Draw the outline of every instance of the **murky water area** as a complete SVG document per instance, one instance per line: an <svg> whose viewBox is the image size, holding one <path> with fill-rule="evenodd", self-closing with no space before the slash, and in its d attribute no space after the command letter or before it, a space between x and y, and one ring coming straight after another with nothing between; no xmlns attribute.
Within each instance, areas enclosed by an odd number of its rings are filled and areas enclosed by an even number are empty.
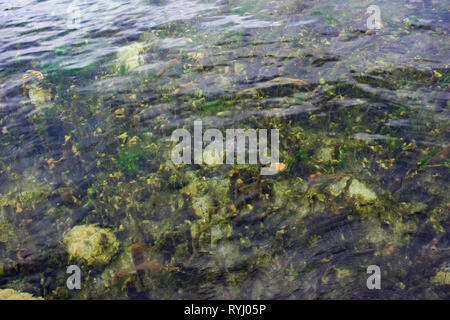
<svg viewBox="0 0 450 320"><path fill-rule="evenodd" d="M448 299L450 291L449 102L449 5L447 0L408 1L240 0L199 1L179 0L76 0L0 0L0 298L94 299ZM261 175L262 164L174 164L171 154L177 142L170 139L175 129L184 129L194 135L194 121L202 121L203 130L216 129L225 135L226 129L279 129L279 157L276 175ZM72 264L81 269L80 290L69 290L66 270ZM380 273L372 285L380 280L381 290L368 288L368 266L378 266Z"/></svg>

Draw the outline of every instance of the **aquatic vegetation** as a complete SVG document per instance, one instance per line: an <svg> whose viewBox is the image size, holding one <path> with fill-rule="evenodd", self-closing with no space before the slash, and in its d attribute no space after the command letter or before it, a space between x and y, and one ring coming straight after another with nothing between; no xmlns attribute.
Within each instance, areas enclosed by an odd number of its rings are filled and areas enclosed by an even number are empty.
<svg viewBox="0 0 450 320"><path fill-rule="evenodd" d="M131 249L131 255L133 262L134 266L132 267L124 268L118 271L114 274L115 282L126 276L132 273L136 272L141 282L143 282L145 275L145 271L180 271L179 267L162 266L156 259L149 261L145 261L145 255L144 251L146 250L145 245L141 243L134 243Z"/></svg>
<svg viewBox="0 0 450 320"><path fill-rule="evenodd" d="M42 81L44 77L41 72L33 70L27 70L23 76L23 80L24 80L28 79L30 75L34 76L38 81Z"/></svg>
<svg viewBox="0 0 450 320"><path fill-rule="evenodd" d="M276 3L252 0L208 2L160 1L157 6L141 3L139 10L125 2L102 28L98 26L62 35L46 28L46 46L33 45L44 34L39 30L26 30L31 17L18 6L17 23L1 31L16 32L20 41L4 46L6 60L0 72L0 296L32 298L31 293L49 299L266 299L281 298L353 299L367 296L364 278L367 265L381 265L384 285L377 298L446 298L448 250L449 210L448 84L447 8L444 3L426 2L431 6L397 1L381 2L383 28L376 31L366 30L366 1L307 1L287 0ZM279 174L261 177L261 165L174 164L171 160L172 143L169 138L174 129L191 129L195 120L202 120L207 128L280 129ZM71 291L66 288L67 263L83 265L83 289ZM133 21L120 20L131 13ZM95 17L86 15L87 26Z"/></svg>
<svg viewBox="0 0 450 320"><path fill-rule="evenodd" d="M51 89L46 90L39 87L29 87L28 93L31 103L37 107L42 106L51 101Z"/></svg>
<svg viewBox="0 0 450 320"><path fill-rule="evenodd" d="M330 162L334 157L334 148L330 147L324 147L319 150L316 157L318 162Z"/></svg>
<svg viewBox="0 0 450 320"><path fill-rule="evenodd" d="M12 244L12 243L17 242L17 235L15 234L13 225L10 224L2 214L2 216L0 222L0 242Z"/></svg>
<svg viewBox="0 0 450 320"><path fill-rule="evenodd" d="M450 285L450 272L440 271L439 271L432 280L432 283L438 285Z"/></svg>
<svg viewBox="0 0 450 320"><path fill-rule="evenodd" d="M144 162L146 158L146 151L137 147L130 146L132 147L127 147L120 153L118 161L119 169L129 174L136 174L139 170Z"/></svg>
<svg viewBox="0 0 450 320"><path fill-rule="evenodd" d="M232 227L230 223L232 212L230 212L230 202L227 196L229 185L229 181L225 179L222 180L216 179L207 182L194 178L195 180L182 189L182 193L188 195L192 200L191 205L195 215L196 219L186 221L190 227L190 232L192 239L194 248L201 248L206 251L210 246L214 247L219 240L229 238L232 233Z"/></svg>

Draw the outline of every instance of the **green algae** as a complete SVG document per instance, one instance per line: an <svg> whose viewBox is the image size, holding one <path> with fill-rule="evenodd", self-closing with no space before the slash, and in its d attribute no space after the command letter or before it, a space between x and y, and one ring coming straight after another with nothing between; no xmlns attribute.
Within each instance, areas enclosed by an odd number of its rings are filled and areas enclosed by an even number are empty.
<svg viewBox="0 0 450 320"><path fill-rule="evenodd" d="M353 197L358 197L362 199L364 201L369 201L374 200L377 198L376 194L362 183L355 179L353 179L349 187L349 195Z"/></svg>
<svg viewBox="0 0 450 320"><path fill-rule="evenodd" d="M432 280L432 283L436 285L450 285L450 272L439 271Z"/></svg>
<svg viewBox="0 0 450 320"><path fill-rule="evenodd" d="M40 87L30 87L30 88L28 92L29 97L32 104L38 107L42 106L51 101L51 89L46 90Z"/></svg>
<svg viewBox="0 0 450 320"><path fill-rule="evenodd" d="M129 174L136 174L140 169L144 162L146 158L146 154L145 150L138 148L134 147L130 147L123 150L119 156L118 163L119 169Z"/></svg>

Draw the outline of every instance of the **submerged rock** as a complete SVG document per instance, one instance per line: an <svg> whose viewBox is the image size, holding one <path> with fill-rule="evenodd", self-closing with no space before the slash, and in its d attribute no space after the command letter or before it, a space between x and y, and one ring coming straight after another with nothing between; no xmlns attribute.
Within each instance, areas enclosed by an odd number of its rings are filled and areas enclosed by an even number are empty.
<svg viewBox="0 0 450 320"><path fill-rule="evenodd" d="M329 190L332 195L337 197L338 196L343 193L347 185L347 181L351 178L347 176L340 179L340 180L335 183L330 185L329 188Z"/></svg>
<svg viewBox="0 0 450 320"><path fill-rule="evenodd" d="M51 94L50 90L47 91L39 87L30 87L29 91L28 92L29 97L32 104L38 107L42 106L51 101Z"/></svg>
<svg viewBox="0 0 450 320"><path fill-rule="evenodd" d="M376 194L362 183L356 179L353 179L349 187L349 195L353 197L357 197L360 198L365 201L371 201L377 199L377 198Z"/></svg>
<svg viewBox="0 0 450 320"><path fill-rule="evenodd" d="M11 289L0 289L0 300L45 300L41 297L34 297L32 294L23 292L19 292L15 290Z"/></svg>
<svg viewBox="0 0 450 320"><path fill-rule="evenodd" d="M119 245L114 234L110 230L101 228L94 225L79 225L81 226L76 226L64 234L63 241L70 256L70 260L83 259L87 262L88 265L102 265L108 263L118 250Z"/></svg>
<svg viewBox="0 0 450 320"><path fill-rule="evenodd" d="M322 163L323 162L328 162L332 160L333 160L334 148L330 147L324 147L320 149L319 150L317 154L317 161Z"/></svg>
<svg viewBox="0 0 450 320"><path fill-rule="evenodd" d="M120 49L118 53L118 57L116 67L118 71L124 72L133 70L145 64L145 60L141 54L144 50L143 44L138 43L134 43L132 44Z"/></svg>
<svg viewBox="0 0 450 320"><path fill-rule="evenodd" d="M212 226L210 231L211 235L211 246L213 247L217 244L219 240L230 237L232 233L232 228L231 224L221 223L219 223Z"/></svg>
<svg viewBox="0 0 450 320"><path fill-rule="evenodd" d="M439 285L450 285L450 263L446 263L436 274L431 281L432 284Z"/></svg>
<svg viewBox="0 0 450 320"><path fill-rule="evenodd" d="M200 218L207 219L214 207L213 199L211 199L210 195L206 195L198 198L194 198L195 200L192 205L193 208L197 217Z"/></svg>
<svg viewBox="0 0 450 320"><path fill-rule="evenodd" d="M432 280L432 283L436 285L450 285L450 271L439 271Z"/></svg>
<svg viewBox="0 0 450 320"><path fill-rule="evenodd" d="M70 205L71 205L75 204L77 200L75 196L74 195L74 191L72 188L68 187L62 187L55 190L57 195L59 195L63 204Z"/></svg>

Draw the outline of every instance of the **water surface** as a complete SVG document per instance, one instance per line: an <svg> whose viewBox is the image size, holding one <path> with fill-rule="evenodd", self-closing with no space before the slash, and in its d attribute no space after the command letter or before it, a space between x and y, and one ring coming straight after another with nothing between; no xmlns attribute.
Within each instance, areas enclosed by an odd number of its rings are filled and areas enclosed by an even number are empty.
<svg viewBox="0 0 450 320"><path fill-rule="evenodd" d="M449 140L448 1L267 1L245 0L213 1L157 0L111 1L1 0L0 44L0 289L10 288L50 299L338 299L367 298L398 299L444 299L449 297ZM205 129L255 128L280 130L280 160L286 169L274 176L259 176L261 165L175 165L171 160L171 132L182 127L191 131L195 120L202 120ZM93 225L113 233L119 246L104 264L69 255L65 238L75 226ZM66 267L74 263L82 269L82 290L71 291L66 288ZM376 264L381 268L382 290L367 290L367 266ZM367 8L374 4L381 8L382 29L367 30ZM31 74L24 80L27 69L41 72L42 80Z"/></svg>

